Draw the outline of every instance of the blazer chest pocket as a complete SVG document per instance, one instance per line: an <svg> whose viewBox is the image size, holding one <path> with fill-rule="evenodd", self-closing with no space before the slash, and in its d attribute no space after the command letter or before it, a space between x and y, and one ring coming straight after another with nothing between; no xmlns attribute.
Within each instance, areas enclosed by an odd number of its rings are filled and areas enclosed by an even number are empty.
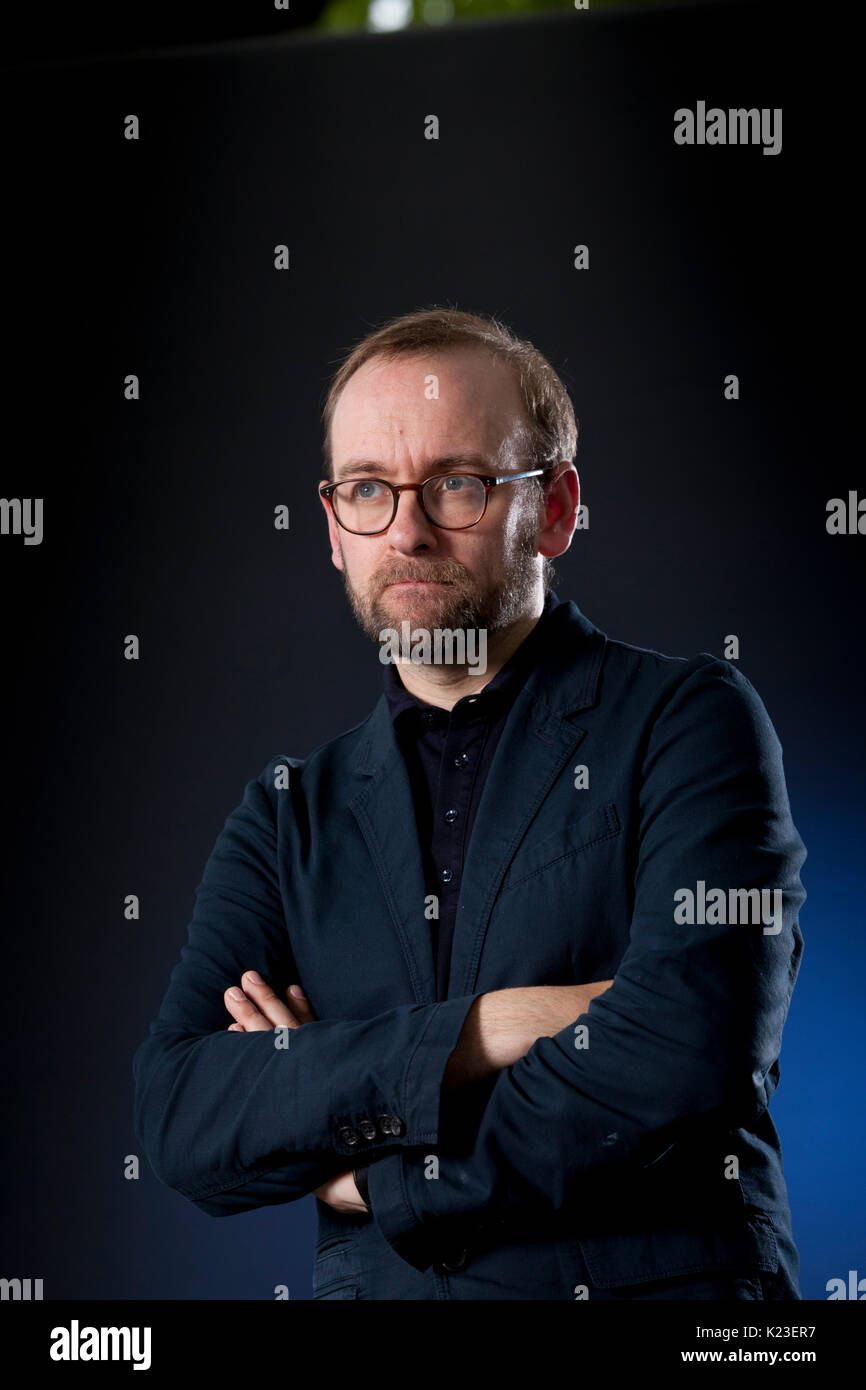
<svg viewBox="0 0 866 1390"><path fill-rule="evenodd" d="M567 823L557 830L519 849L503 882L502 893L507 892L555 865L591 848L598 844L615 838L621 833L621 826L615 803L608 802Z"/></svg>

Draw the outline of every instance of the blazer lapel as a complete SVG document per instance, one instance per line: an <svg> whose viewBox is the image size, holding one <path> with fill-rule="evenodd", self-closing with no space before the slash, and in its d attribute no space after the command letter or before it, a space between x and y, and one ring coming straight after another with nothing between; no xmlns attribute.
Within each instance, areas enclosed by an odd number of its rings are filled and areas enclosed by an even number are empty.
<svg viewBox="0 0 866 1390"><path fill-rule="evenodd" d="M473 826L461 884L450 968L448 998L473 993L490 915L502 880L526 831L554 783L583 740L586 731L570 720L593 703L606 640L604 634L586 619L572 601L566 601L553 610L549 640L526 685L515 700L495 752Z"/></svg>
<svg viewBox="0 0 866 1390"><path fill-rule="evenodd" d="M594 702L606 638L570 601L563 601L552 611L548 639L525 687L514 702L495 753L475 819L463 872L450 968L448 998L473 993L490 914L504 876L524 834L555 781L583 739L585 731L570 720ZM403 952L416 1002L423 1004L436 1002L436 975L430 924L424 913L426 890L413 800L407 769L395 737L387 701L383 694L373 710L352 770L364 779L364 785L349 802L379 878Z"/></svg>
<svg viewBox="0 0 866 1390"><path fill-rule="evenodd" d="M405 957L416 1002L424 1004L436 1002L436 979L430 922L424 915L426 889L411 788L405 762L396 741L387 701L383 694L369 720L367 736L360 747L354 770L366 779L366 785L349 803L366 843L388 904L391 917Z"/></svg>

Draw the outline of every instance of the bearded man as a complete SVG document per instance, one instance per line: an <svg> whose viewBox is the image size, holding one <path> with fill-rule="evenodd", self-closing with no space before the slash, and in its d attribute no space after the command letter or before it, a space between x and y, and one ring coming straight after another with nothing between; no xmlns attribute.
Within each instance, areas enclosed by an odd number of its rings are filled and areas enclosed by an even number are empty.
<svg viewBox="0 0 866 1390"><path fill-rule="evenodd" d="M800 961L803 845L791 820L778 740L757 692L733 666L706 653L679 659L612 640L551 587L551 561L569 548L581 513L574 412L566 389L542 353L494 319L436 307L397 318L359 342L334 376L325 408L323 501L333 557L358 624L380 649L386 632L444 630L485 641L486 661L387 661L383 694L366 720L302 758L281 753L247 787L205 866L186 945L157 1018L135 1056L137 1134L158 1176L209 1215L228 1215L316 1193L318 1221L313 1298L470 1300L799 1299L798 1260L770 1099L777 1084L782 1029ZM701 887L705 912L684 921L683 894Z"/></svg>

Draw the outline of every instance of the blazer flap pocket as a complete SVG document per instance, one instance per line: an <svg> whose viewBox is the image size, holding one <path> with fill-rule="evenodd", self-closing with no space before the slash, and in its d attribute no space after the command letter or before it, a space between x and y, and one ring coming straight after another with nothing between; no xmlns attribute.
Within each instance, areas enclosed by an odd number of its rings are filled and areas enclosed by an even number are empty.
<svg viewBox="0 0 866 1390"><path fill-rule="evenodd" d="M611 839L620 833L621 827L615 804L609 802L566 822L556 830L538 839L523 843L518 849L503 884L503 892L558 862L601 841Z"/></svg>
<svg viewBox="0 0 866 1390"><path fill-rule="evenodd" d="M358 1294L353 1290L358 1283L359 1260L357 1240L349 1238L337 1239L318 1243L314 1260L312 1280L314 1295L318 1295L321 1291L328 1290L329 1296L355 1298ZM341 1293L329 1292L338 1288L351 1288L351 1292Z"/></svg>
<svg viewBox="0 0 866 1390"><path fill-rule="evenodd" d="M707 1224L706 1219L680 1227L601 1237L580 1238L579 1243L592 1283L603 1289L713 1270L777 1272L778 1252L772 1221L766 1212L752 1210L735 1221L722 1217L717 1224Z"/></svg>

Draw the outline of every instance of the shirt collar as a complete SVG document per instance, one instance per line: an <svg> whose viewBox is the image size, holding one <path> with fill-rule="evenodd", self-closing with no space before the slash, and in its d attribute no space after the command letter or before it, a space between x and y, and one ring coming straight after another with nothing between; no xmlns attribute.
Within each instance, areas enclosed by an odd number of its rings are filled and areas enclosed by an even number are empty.
<svg viewBox="0 0 866 1390"><path fill-rule="evenodd" d="M537 624L495 676L474 696L464 696L454 706L451 713L472 714L489 711L500 701L512 701L524 682L535 660L538 649L543 640L549 615L562 601L552 589L547 593L543 610ZM384 668L384 689L392 722L407 711L414 711L416 717L425 712L434 711L447 717L448 711L415 697L404 686L395 664L389 661Z"/></svg>

